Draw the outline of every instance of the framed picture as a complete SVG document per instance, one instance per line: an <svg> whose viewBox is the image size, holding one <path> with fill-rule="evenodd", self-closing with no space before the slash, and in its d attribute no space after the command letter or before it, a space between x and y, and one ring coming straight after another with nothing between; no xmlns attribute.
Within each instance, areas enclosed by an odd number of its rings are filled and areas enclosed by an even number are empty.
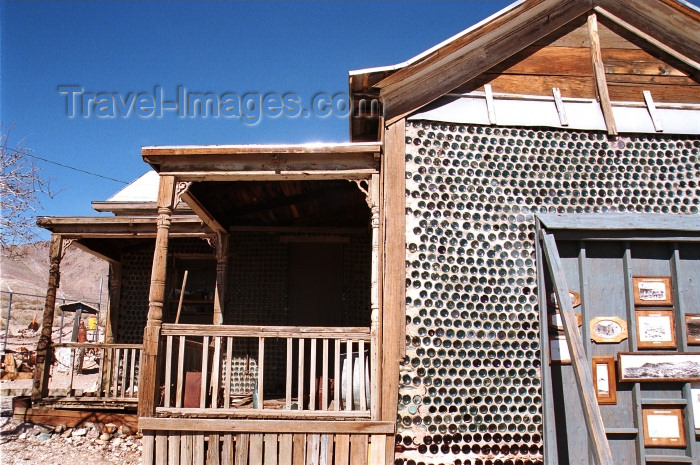
<svg viewBox="0 0 700 465"><path fill-rule="evenodd" d="M617 404L616 393L616 381L615 360L613 356L592 356L593 381L597 399L599 404Z"/></svg>
<svg viewBox="0 0 700 465"><path fill-rule="evenodd" d="M648 407L644 407L642 411L644 431L644 443L645 447L673 447L686 448L686 443L685 430L683 420L683 410L679 408L665 409Z"/></svg>
<svg viewBox="0 0 700 465"><path fill-rule="evenodd" d="M663 309L647 309L643 310L636 310L635 315L636 319L637 339L637 345L639 349L670 348L675 349L677 345L673 310Z"/></svg>
<svg viewBox="0 0 700 465"><path fill-rule="evenodd" d="M671 277L633 277L634 295L634 304L638 306L668 306L673 305L673 300L671 282Z"/></svg>
<svg viewBox="0 0 700 465"><path fill-rule="evenodd" d="M597 343L618 343L628 338L627 322L618 317L609 316L607 317L599 317L593 318L590 322L590 336L591 340Z"/></svg>
<svg viewBox="0 0 700 465"><path fill-rule="evenodd" d="M700 430L700 384L693 383L691 386L691 402L693 407L694 421L694 430Z"/></svg>
<svg viewBox="0 0 700 465"><path fill-rule="evenodd" d="M559 336L555 336L550 338L549 342L550 354L550 363L555 364L571 364L571 358L568 346L566 340L565 336L561 335Z"/></svg>
<svg viewBox="0 0 700 465"><path fill-rule="evenodd" d="M553 329L559 330L563 330L563 324L561 315L559 311L552 312L548 315L549 319L549 327ZM577 323L577 327L582 325L582 315L579 313L575 313Z"/></svg>
<svg viewBox="0 0 700 465"><path fill-rule="evenodd" d="M687 341L688 345L700 345L700 314L685 314L686 329L686 333Z"/></svg>
<svg viewBox="0 0 700 465"><path fill-rule="evenodd" d="M581 303L581 297L579 293L573 290L569 290L569 295L572 303L572 307L578 307ZM548 303L550 307L558 309L559 305L557 299L556 292L551 290L548 294Z"/></svg>
<svg viewBox="0 0 700 465"><path fill-rule="evenodd" d="M619 382L644 382L677 381L681 382L700 381L700 353L618 353Z"/></svg>

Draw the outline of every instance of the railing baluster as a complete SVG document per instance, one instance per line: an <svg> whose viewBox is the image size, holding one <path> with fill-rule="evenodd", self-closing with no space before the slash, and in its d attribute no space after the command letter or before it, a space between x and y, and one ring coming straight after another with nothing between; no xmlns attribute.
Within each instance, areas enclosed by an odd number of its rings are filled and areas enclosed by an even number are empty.
<svg viewBox="0 0 700 465"><path fill-rule="evenodd" d="M112 348L108 350L110 351L109 364L105 368L106 373L106 377L104 385L104 397L110 397L111 387L113 376L115 361L116 353L116 349Z"/></svg>
<svg viewBox="0 0 700 465"><path fill-rule="evenodd" d="M298 395L298 410L304 410L303 406L304 406L304 345L304 339L299 337L298 348L299 346L298 365L297 387Z"/></svg>
<svg viewBox="0 0 700 465"><path fill-rule="evenodd" d="M129 385L129 397L133 397L134 395L134 387L135 373L136 357L136 353L140 350L138 349L132 349L131 360L131 365Z"/></svg>
<svg viewBox="0 0 700 465"><path fill-rule="evenodd" d="M292 388L292 380L293 358L293 340L290 336L286 338L287 346L286 373L285 394L285 406L287 410L291 410Z"/></svg>
<svg viewBox="0 0 700 465"><path fill-rule="evenodd" d="M225 379L224 400L224 408L230 408L231 387L232 363L233 337L227 337L226 360L226 375Z"/></svg>
<svg viewBox="0 0 700 465"><path fill-rule="evenodd" d="M309 394L310 398L309 403L309 410L316 410L316 399L317 395L316 384L316 377L317 341L314 337L310 341L310 359L309 382Z"/></svg>
<svg viewBox="0 0 700 465"><path fill-rule="evenodd" d="M340 361L341 343L340 339L335 339L334 368L334 410L337 411L340 409L340 387L341 383L340 372Z"/></svg>
<svg viewBox="0 0 700 465"><path fill-rule="evenodd" d="M121 383L120 394L122 398L126 397L126 386L128 377L128 373L129 363L130 357L129 357L131 349L125 348L123 354L123 367L122 374L120 378Z"/></svg>
<svg viewBox="0 0 700 465"><path fill-rule="evenodd" d="M201 379L200 402L200 408L206 408L207 388L207 375L208 371L209 349L209 344L210 336L203 336L202 351L202 358Z"/></svg>
<svg viewBox="0 0 700 465"><path fill-rule="evenodd" d="M361 338L358 342L358 352L359 391L359 399L360 405L359 410L366 410L366 397L365 370L364 345L365 341Z"/></svg>
<svg viewBox="0 0 700 465"><path fill-rule="evenodd" d="M185 352L185 336L179 336L178 357L178 365L177 363L178 371L177 375L176 396L176 408L182 408L183 400L183 381L185 374L184 358Z"/></svg>
<svg viewBox="0 0 700 465"><path fill-rule="evenodd" d="M76 349L72 348L70 350L71 354L70 361L69 373L68 396L73 396L73 379L74 375L75 357L75 350Z"/></svg>
<svg viewBox="0 0 700 465"><path fill-rule="evenodd" d="M118 392L119 370L121 362L121 357L122 349L115 349L115 362L113 366L112 391L113 397L118 397Z"/></svg>
<svg viewBox="0 0 700 465"><path fill-rule="evenodd" d="M100 347L99 352L100 350L100 359L98 371L98 387L96 395L101 398L103 394L103 379L105 360L106 350L104 347Z"/></svg>
<svg viewBox="0 0 700 465"><path fill-rule="evenodd" d="M165 367L164 396L164 405L166 408L171 406L170 401L172 378L172 352L173 336L167 336L166 341Z"/></svg>
<svg viewBox="0 0 700 465"><path fill-rule="evenodd" d="M212 408L218 408L219 391L220 381L221 351L221 336L215 336L214 341L215 346L212 364L211 389L212 389Z"/></svg>
<svg viewBox="0 0 700 465"><path fill-rule="evenodd" d="M352 391L353 377L353 355L352 351L353 343L351 339L347 339L346 360L346 387L346 410L348 411L352 410L353 405L353 395Z"/></svg>
<svg viewBox="0 0 700 465"><path fill-rule="evenodd" d="M327 410L329 398L328 393L328 388L329 384L328 377L329 362L328 357L328 346L329 342L327 338L324 338L322 341L323 346L322 363L322 373L321 384L320 388L322 393L322 401L321 410Z"/></svg>
<svg viewBox="0 0 700 465"><path fill-rule="evenodd" d="M264 379L264 363L265 341L265 337L259 337L258 360L258 380L257 387L258 409L263 410L264 394L264 387L263 383Z"/></svg>

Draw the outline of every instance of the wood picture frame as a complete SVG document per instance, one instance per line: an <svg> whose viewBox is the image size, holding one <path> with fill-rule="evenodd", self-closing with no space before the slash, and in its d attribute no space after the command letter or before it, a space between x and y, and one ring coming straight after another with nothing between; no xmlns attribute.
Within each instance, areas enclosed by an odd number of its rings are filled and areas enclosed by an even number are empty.
<svg viewBox="0 0 700 465"><path fill-rule="evenodd" d="M685 448L687 444L686 439L683 417L683 409L679 408L669 408L643 407L642 412L644 432L644 447L651 447Z"/></svg>
<svg viewBox="0 0 700 465"><path fill-rule="evenodd" d="M628 338L628 333L627 322L619 317L611 316L602 316L591 319L589 324L590 334L590 339L597 343L618 343Z"/></svg>
<svg viewBox="0 0 700 465"><path fill-rule="evenodd" d="M691 402L693 409L693 422L695 430L700 430L700 383L692 383L691 386ZM698 434L698 431L695 432Z"/></svg>
<svg viewBox="0 0 700 465"><path fill-rule="evenodd" d="M637 276L633 277L634 295L634 302L635 306L673 306L673 295L671 281L671 277L664 276L658 277Z"/></svg>
<svg viewBox="0 0 700 465"><path fill-rule="evenodd" d="M560 311L556 311L548 314L548 324L549 328L556 330L563 331L563 324L561 320L561 316ZM579 313L574 313L577 321L577 326L581 327L582 323L582 315Z"/></svg>
<svg viewBox="0 0 700 465"><path fill-rule="evenodd" d="M616 379L615 360L614 356L592 356L592 369L594 388L598 404L603 405L607 405L617 404L616 387Z"/></svg>
<svg viewBox="0 0 700 465"><path fill-rule="evenodd" d="M700 314L685 314L686 333L687 345L700 345Z"/></svg>
<svg viewBox="0 0 700 465"><path fill-rule="evenodd" d="M550 364L555 364L566 365L571 364L571 357L565 335L558 335L549 338L549 346Z"/></svg>
<svg viewBox="0 0 700 465"><path fill-rule="evenodd" d="M618 382L683 382L700 381L700 353L629 353L619 352L618 357Z"/></svg>
<svg viewBox="0 0 700 465"><path fill-rule="evenodd" d="M673 349L677 348L675 321L674 318L674 310L666 308L647 308L635 310L637 347L639 349Z"/></svg>
<svg viewBox="0 0 700 465"><path fill-rule="evenodd" d="M550 291L547 296L547 301L550 308L558 309L559 307L555 291ZM581 298L580 293L572 290L568 290L571 299L573 308L580 306L581 302Z"/></svg>

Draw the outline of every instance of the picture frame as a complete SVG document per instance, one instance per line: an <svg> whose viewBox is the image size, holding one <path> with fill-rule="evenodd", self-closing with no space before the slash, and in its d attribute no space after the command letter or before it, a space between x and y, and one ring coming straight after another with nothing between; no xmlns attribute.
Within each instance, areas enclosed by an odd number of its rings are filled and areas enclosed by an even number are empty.
<svg viewBox="0 0 700 465"><path fill-rule="evenodd" d="M599 405L610 405L617 404L616 387L616 379L615 360L614 356L592 356L592 362L593 382L597 400Z"/></svg>
<svg viewBox="0 0 700 465"><path fill-rule="evenodd" d="M591 319L589 324L590 334L590 339L597 343L618 343L628 338L628 331L627 322L619 317L611 316L602 316Z"/></svg>
<svg viewBox="0 0 700 465"><path fill-rule="evenodd" d="M549 339L549 344L550 364L557 364L566 365L571 364L571 358L565 335L557 335Z"/></svg>
<svg viewBox="0 0 700 465"><path fill-rule="evenodd" d="M691 401L693 409L693 421L695 430L700 430L700 383L692 383L691 386Z"/></svg>
<svg viewBox="0 0 700 465"><path fill-rule="evenodd" d="M679 408L669 408L643 407L642 412L644 432L644 447L686 448L686 438L683 417L683 409Z"/></svg>
<svg viewBox="0 0 700 465"><path fill-rule="evenodd" d="M558 309L559 307L558 300L557 302L556 292L552 290L552 291L548 292L547 297L547 303L550 308ZM571 299L573 308L580 306L581 302L581 298L580 293L572 290L568 290Z"/></svg>
<svg viewBox="0 0 700 465"><path fill-rule="evenodd" d="M687 345L700 345L700 314L685 314L686 332Z"/></svg>
<svg viewBox="0 0 700 465"><path fill-rule="evenodd" d="M563 323L561 320L561 316L560 311L556 311L548 314L548 326L552 329L559 330L563 330ZM582 315L579 313L575 313L577 324L580 327L582 324Z"/></svg>
<svg viewBox="0 0 700 465"><path fill-rule="evenodd" d="M671 283L671 277L664 276L660 277L637 276L633 277L634 297L634 302L635 306L673 306L673 295Z"/></svg>
<svg viewBox="0 0 700 465"><path fill-rule="evenodd" d="M619 352L618 357L618 382L683 382L700 381L700 353L629 353Z"/></svg>
<svg viewBox="0 0 700 465"><path fill-rule="evenodd" d="M636 331L637 345L638 349L673 349L677 348L674 314L673 310L665 309L667 308L653 309L636 309L635 313L636 323Z"/></svg>

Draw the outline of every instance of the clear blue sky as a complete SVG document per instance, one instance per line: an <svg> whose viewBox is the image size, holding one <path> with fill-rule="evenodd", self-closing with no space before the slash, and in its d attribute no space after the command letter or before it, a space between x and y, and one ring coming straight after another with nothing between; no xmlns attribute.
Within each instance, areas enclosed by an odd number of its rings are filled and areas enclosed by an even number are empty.
<svg viewBox="0 0 700 465"><path fill-rule="evenodd" d="M3 2L1 8L0 118L5 125L14 123L10 140L21 139L37 156L128 182L150 169L139 156L143 145L335 142L349 140L346 116L262 118L257 125L243 123L240 118L179 117L176 111L162 111L162 117L139 117L134 110L126 117L83 117L83 106L66 108L71 95L59 93L59 86L75 85L87 92L115 94L128 104L129 93L154 95L158 85L165 101L175 101L179 86L190 92L233 93L295 93L305 107L316 93L347 93L348 70L395 64L408 59L508 5L508 1L405 2L366 2L360 1L304 2ZM124 185L38 161L44 177L51 177L55 199L43 199L40 215L77 216L98 214L89 206L92 200L105 200ZM117 100L109 105L113 114Z"/></svg>
<svg viewBox="0 0 700 465"><path fill-rule="evenodd" d="M162 111L162 116L140 116L133 109L127 117L85 117L81 103L74 109L69 94L60 92L59 86L75 86L89 93L108 93L116 96L109 106L101 106L100 115L114 113L119 97L125 106L138 93L155 95L159 88L165 101L175 101L180 87L188 92L241 95L248 93L295 93L306 108L316 93L347 93L348 70L395 64L416 55L508 5L510 1L464 1L378 2L351 1L225 2L31 2L2 2L0 9L0 118L5 126L13 123L12 140L21 139L37 156L124 181L131 181L150 168L140 159L140 146L151 145L338 142L348 140L348 118L328 116L262 118L258 124L246 124L239 118L179 117L176 111ZM124 185L39 161L43 176L51 179L56 198L43 200L39 215L62 216L93 215L90 200L105 200Z"/></svg>

